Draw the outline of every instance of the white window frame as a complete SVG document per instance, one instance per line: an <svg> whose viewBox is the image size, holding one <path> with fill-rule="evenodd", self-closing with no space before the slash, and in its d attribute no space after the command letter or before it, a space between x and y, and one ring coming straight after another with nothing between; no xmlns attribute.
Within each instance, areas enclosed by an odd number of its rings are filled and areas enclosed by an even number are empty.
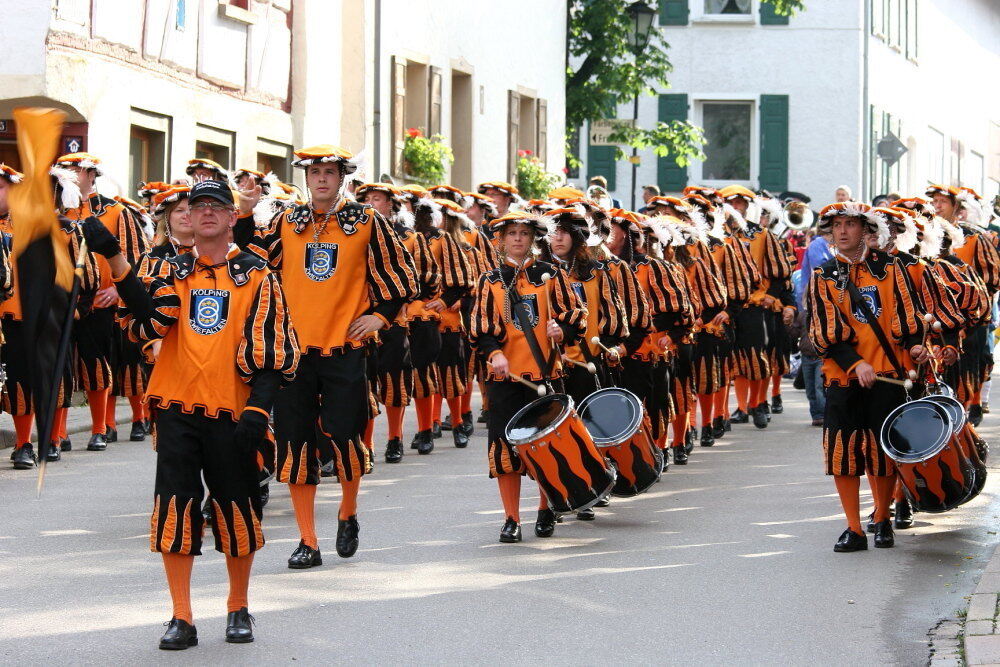
<svg viewBox="0 0 1000 667"><path fill-rule="evenodd" d="M750 10L749 14L711 14L704 12L704 4L705 0L690 0L689 4L690 10L690 19L692 23L715 23L749 25L756 25L758 22L760 0L751 0Z"/></svg>
<svg viewBox="0 0 1000 667"><path fill-rule="evenodd" d="M759 178L759 95L748 93L740 94L710 93L692 94L692 121L696 126L703 127L703 109L704 103L715 103L722 102L746 104L750 107L751 116L750 123L750 171L748 180L709 180L703 177L703 162L698 160L692 161L689 167L690 173L689 181L715 188L720 188L729 185L740 185L752 189L756 188Z"/></svg>
<svg viewBox="0 0 1000 667"><path fill-rule="evenodd" d="M929 139L927 143L928 148L927 163L927 181L929 184L934 183L942 183L947 179L946 160L950 152L950 148L946 148L947 137L944 133L931 126L928 126L928 135ZM938 138L940 138L940 162L936 165L931 166L931 160L934 156L932 147L938 144Z"/></svg>
<svg viewBox="0 0 1000 667"><path fill-rule="evenodd" d="M986 161L985 154L974 150L969 150L968 154L969 158L965 161L967 165L972 163L977 160L980 166L978 175L979 179L978 182L970 182L963 177L963 180L967 186L972 188L982 195L985 188L986 176ZM968 169L965 171L968 173Z"/></svg>

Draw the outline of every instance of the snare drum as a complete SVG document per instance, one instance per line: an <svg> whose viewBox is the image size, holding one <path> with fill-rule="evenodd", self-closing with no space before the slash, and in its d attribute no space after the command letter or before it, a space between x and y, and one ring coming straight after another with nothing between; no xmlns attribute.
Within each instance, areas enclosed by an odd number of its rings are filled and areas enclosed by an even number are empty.
<svg viewBox="0 0 1000 667"><path fill-rule="evenodd" d="M608 388L592 393L581 402L579 414L597 446L607 458L611 460L617 471L617 477L611 495L626 497L638 495L648 489L659 480L662 473L663 454L653 441L648 416L644 414L642 403L635 394L621 388Z"/></svg>
<svg viewBox="0 0 1000 667"><path fill-rule="evenodd" d="M885 420L880 433L880 444L887 455L894 460L905 493L915 510L936 513L950 510L965 502L973 492L976 476L972 465L962 450L961 444L955 434L948 409L940 402L924 399L906 402L892 411Z"/></svg>
<svg viewBox="0 0 1000 667"><path fill-rule="evenodd" d="M601 454L574 408L572 398L564 394L552 394L531 402L512 417L505 430L506 437L548 500L550 508L557 513L570 513L590 508L609 492L614 485L616 473Z"/></svg>

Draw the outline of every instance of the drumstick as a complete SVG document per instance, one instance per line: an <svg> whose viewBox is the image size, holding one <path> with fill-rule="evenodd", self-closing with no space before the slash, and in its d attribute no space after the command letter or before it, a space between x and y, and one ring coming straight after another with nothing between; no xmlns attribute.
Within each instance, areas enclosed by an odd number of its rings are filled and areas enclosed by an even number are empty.
<svg viewBox="0 0 1000 667"><path fill-rule="evenodd" d="M547 317L546 324L546 330L548 326L548 321L553 320L552 313L550 296L547 292L545 300L546 304L546 313ZM553 276L547 272L546 272L541 275L541 279L545 285L551 280ZM550 338L550 345L553 349L556 347L556 343L554 339Z"/></svg>
<svg viewBox="0 0 1000 667"><path fill-rule="evenodd" d="M617 350L613 350L605 346L600 340L599 336L592 337L590 342L603 350L608 354L620 357L621 356Z"/></svg>
<svg viewBox="0 0 1000 667"><path fill-rule="evenodd" d="M880 376L876 376L875 379L882 382L903 386L905 390L909 391L913 386L913 382L911 379L901 380L893 378L884 377Z"/></svg>
<svg viewBox="0 0 1000 667"><path fill-rule="evenodd" d="M540 397L547 395L547 388L543 385L536 384L518 375L508 373L507 377L514 381L524 385L535 391ZM492 364L487 360L487 364L492 368Z"/></svg>
<svg viewBox="0 0 1000 667"><path fill-rule="evenodd" d="M589 362L583 362L566 357L563 360L567 363L577 366L583 367L589 372L593 374L597 373L596 367L593 363Z"/></svg>

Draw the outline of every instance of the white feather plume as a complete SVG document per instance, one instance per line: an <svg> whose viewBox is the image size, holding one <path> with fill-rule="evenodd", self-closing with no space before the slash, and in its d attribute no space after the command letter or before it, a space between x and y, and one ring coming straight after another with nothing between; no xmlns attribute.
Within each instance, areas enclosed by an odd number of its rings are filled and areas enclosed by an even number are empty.
<svg viewBox="0 0 1000 667"><path fill-rule="evenodd" d="M77 208L82 204L82 194L77 182L77 177L76 172L64 167L52 166L49 171L50 175L56 178L61 189L61 195L60 206L63 211Z"/></svg>
<svg viewBox="0 0 1000 667"><path fill-rule="evenodd" d="M939 216L935 216L934 221L938 223L951 241L951 246L952 250L963 247L965 243L965 238L964 234L960 228Z"/></svg>
<svg viewBox="0 0 1000 667"><path fill-rule="evenodd" d="M943 239L944 229L934 221L925 221L923 226L922 239L919 244L919 253L922 258L936 258L940 255Z"/></svg>
<svg viewBox="0 0 1000 667"><path fill-rule="evenodd" d="M728 203L723 203L723 210L726 217L732 217L739 229L745 231L747 228L747 221L737 210Z"/></svg>
<svg viewBox="0 0 1000 667"><path fill-rule="evenodd" d="M783 217L783 210L781 204L776 199L766 198L758 198L757 200L762 212L767 212L769 219L768 226L771 227L778 222L782 221ZM759 219L757 224L760 224Z"/></svg>
<svg viewBox="0 0 1000 667"><path fill-rule="evenodd" d="M712 219L712 225L709 231L709 235L710 235L718 240L724 240L727 236L725 225L725 213L721 208L716 207L711 211Z"/></svg>
<svg viewBox="0 0 1000 667"><path fill-rule="evenodd" d="M902 222L905 231L897 233L895 240L895 246L897 250L908 253L918 244L918 230L912 218L908 215L904 215Z"/></svg>
<svg viewBox="0 0 1000 667"><path fill-rule="evenodd" d="M414 225L414 214L405 208L403 208L395 213L395 221L408 229L413 229Z"/></svg>

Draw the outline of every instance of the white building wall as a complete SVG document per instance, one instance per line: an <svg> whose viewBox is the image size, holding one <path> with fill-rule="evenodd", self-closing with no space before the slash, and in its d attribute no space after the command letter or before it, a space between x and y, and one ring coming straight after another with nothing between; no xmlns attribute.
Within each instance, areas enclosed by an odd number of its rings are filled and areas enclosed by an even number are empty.
<svg viewBox="0 0 1000 667"><path fill-rule="evenodd" d="M504 180L507 170L507 90L525 89L548 103L548 133L547 150L549 171L559 171L564 165L566 0L506 0L502 3L487 3L481 0L382 0L381 114L380 171L389 172L391 140L391 55L397 55L411 58L442 68L442 131L447 134L451 112L451 70L453 62L472 72L473 99L473 124L472 177L474 183L490 180Z"/></svg>

